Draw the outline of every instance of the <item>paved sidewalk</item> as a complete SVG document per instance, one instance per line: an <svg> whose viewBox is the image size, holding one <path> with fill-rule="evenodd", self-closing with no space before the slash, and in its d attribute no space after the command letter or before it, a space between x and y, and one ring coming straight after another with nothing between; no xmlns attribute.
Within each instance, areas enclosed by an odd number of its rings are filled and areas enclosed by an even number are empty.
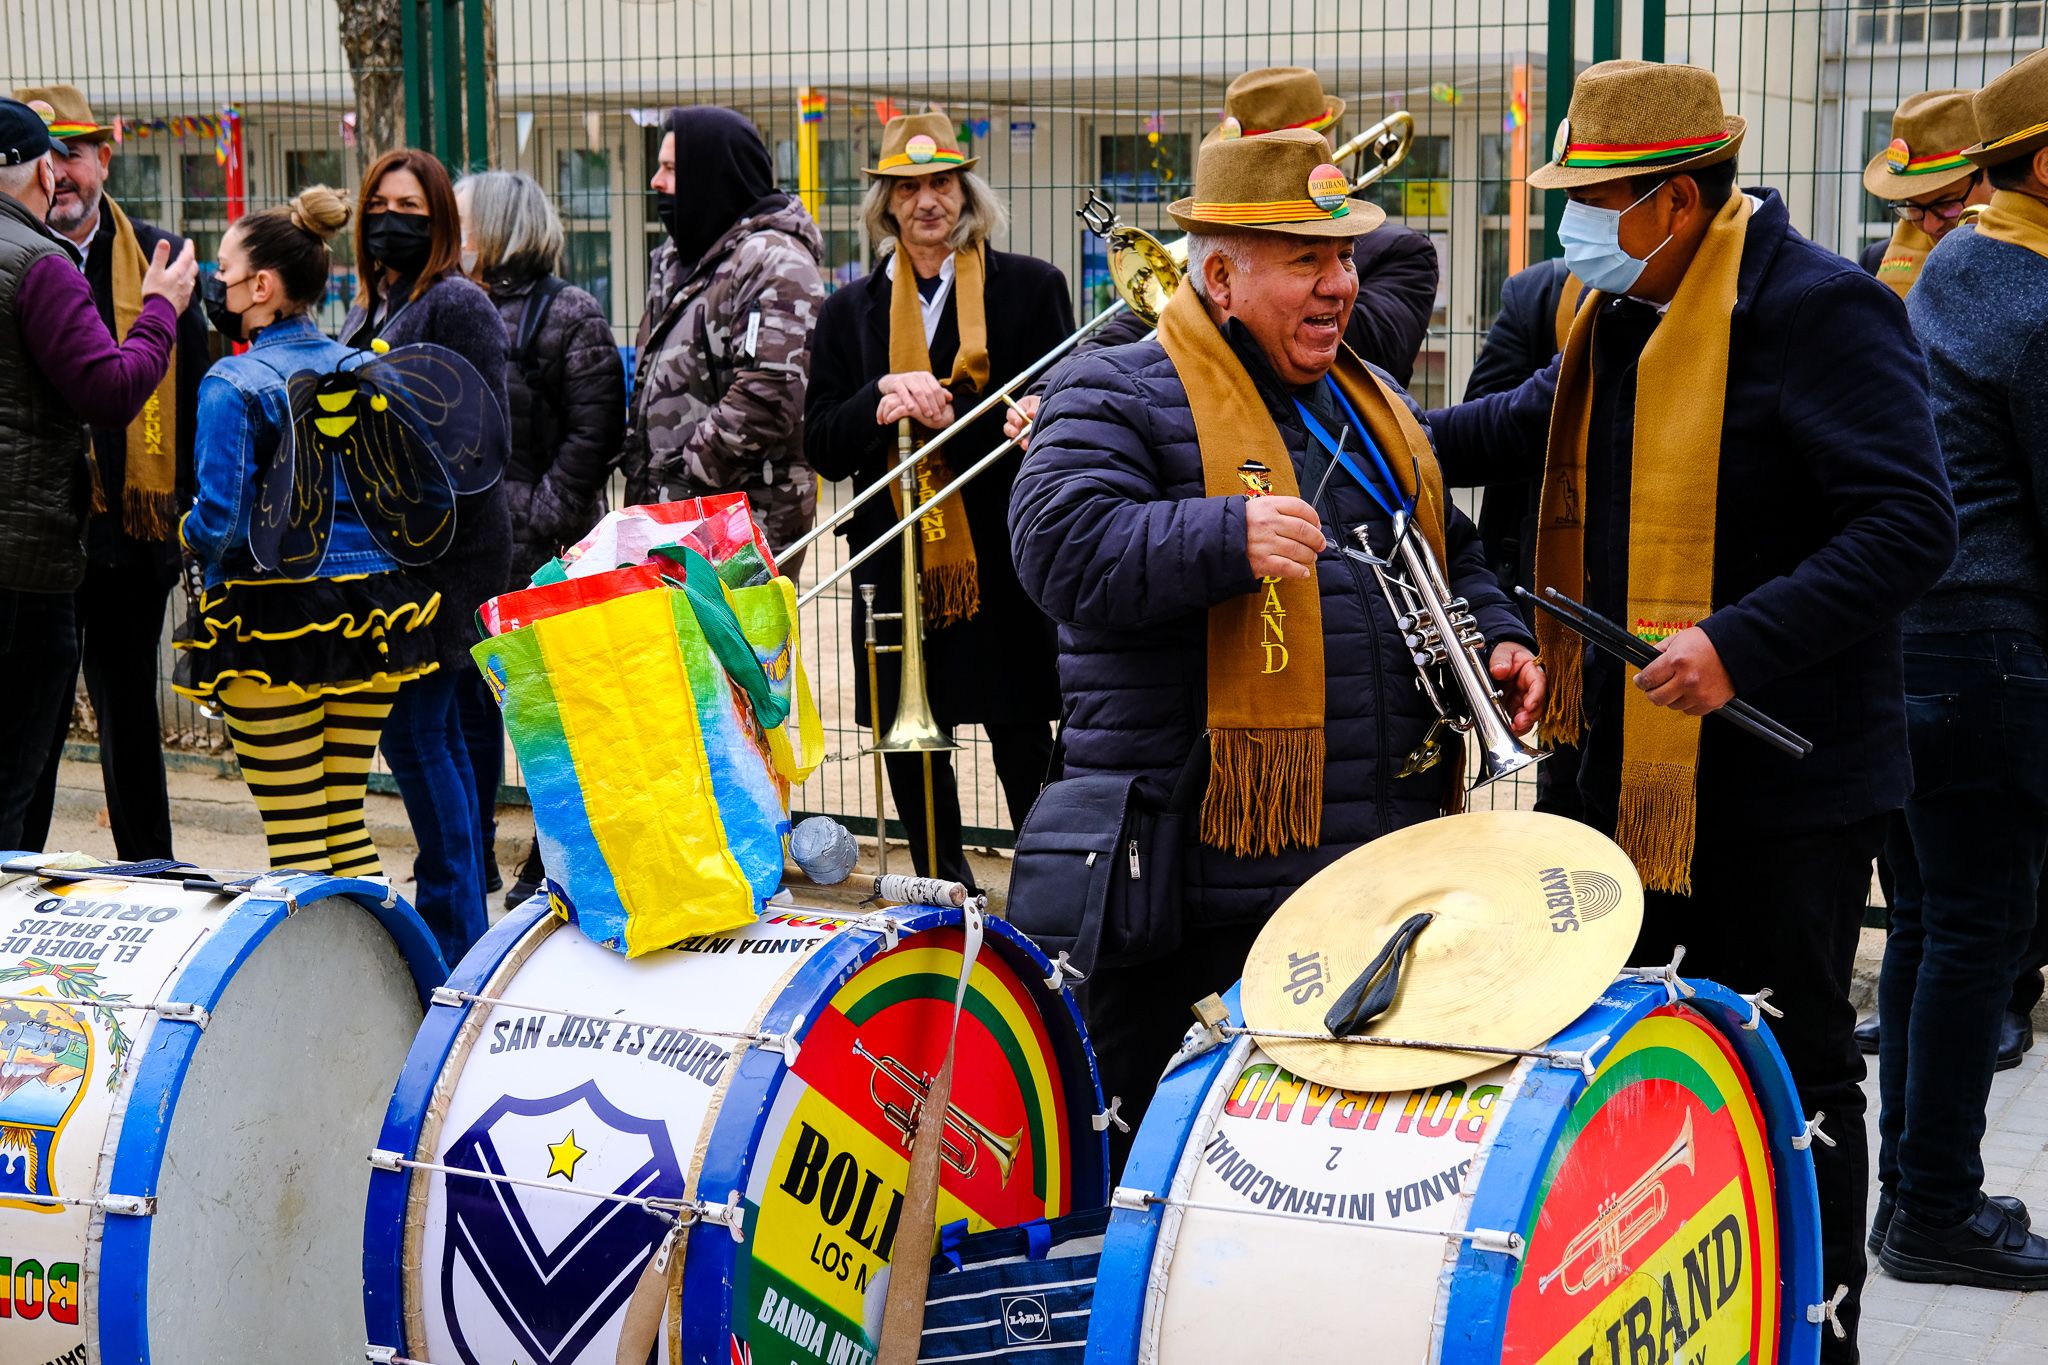
<svg viewBox="0 0 2048 1365"><path fill-rule="evenodd" d="M2048 1365L2048 1292L2020 1293L1966 1287L1908 1283L1892 1279L1874 1266L1864 1294L1860 1340L1863 1365L1904 1365L1908 1362L1985 1362L1989 1365ZM1984 1154L1988 1192L2017 1194L2034 1210L2037 1224L2048 1225L2048 1097L2048 1040L2043 1040L2016 1069L1996 1075L1989 1105ZM1864 1087L1869 1099L1869 1130L1874 1181L1877 1107L1874 1058ZM1877 1191L1873 1182L1870 1201L1874 1209Z"/></svg>

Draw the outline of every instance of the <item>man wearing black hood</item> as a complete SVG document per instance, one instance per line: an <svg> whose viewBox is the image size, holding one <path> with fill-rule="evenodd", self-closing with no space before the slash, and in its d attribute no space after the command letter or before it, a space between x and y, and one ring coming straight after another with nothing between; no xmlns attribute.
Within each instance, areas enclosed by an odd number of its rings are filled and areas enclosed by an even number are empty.
<svg viewBox="0 0 2048 1365"><path fill-rule="evenodd" d="M797 198L777 188L769 152L752 123L728 108L694 107L670 110L652 184L669 239L653 252L623 462L630 498L644 503L743 490L772 547L787 546L810 527L815 511L815 479L805 460L803 436L809 338L824 299L822 234ZM680 205L676 191L679 178L691 186L688 205ZM800 554L779 565L792 576L801 565Z"/></svg>

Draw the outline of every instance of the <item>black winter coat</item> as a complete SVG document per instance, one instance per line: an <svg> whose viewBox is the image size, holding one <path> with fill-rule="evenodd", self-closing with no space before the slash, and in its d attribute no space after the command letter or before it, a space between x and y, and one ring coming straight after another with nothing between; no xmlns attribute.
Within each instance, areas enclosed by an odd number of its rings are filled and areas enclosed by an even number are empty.
<svg viewBox="0 0 2048 1365"><path fill-rule="evenodd" d="M1155 339L1091 355L1066 366L1048 396L1015 490L1011 519L1012 548L1026 593L1058 624L1065 775L1115 772L1141 774L1162 795L1206 729L1207 612L1215 604L1259 589L1247 559L1243 496L1208 497L1185 385ZM1327 751L1320 847L1241 859L1191 841L1183 861L1187 922L1198 927L1261 921L1317 870L1372 838L1439 814L1449 764L1421 777L1397 778L1394 773L1423 738L1433 714L1418 689L1415 668L1371 570L1339 551L1339 529L1366 524L1377 548L1389 545L1390 522L1341 470L1327 485L1320 501L1329 545L1317 560L1325 665ZM1447 528L1447 571L1455 591L1469 598L1487 640L1533 643L1489 572L1473 524L1453 508ZM1306 428L1273 379L1261 389L1295 463L1304 496L1313 496L1324 459L1310 456Z"/></svg>
<svg viewBox="0 0 2048 1365"><path fill-rule="evenodd" d="M1751 190L1762 202L1750 220L1738 275L1718 480L1711 615L1701 621L1740 696L1813 742L1813 753L1796 760L1720 721L1701 727L1697 798L1701 826L1726 833L1786 834L1827 830L1900 807L1909 789L1900 617L1940 576L1956 550L1956 521L1928 403L1926 367L1899 298L1852 263L1797 234L1776 191ZM1554 363L1513 391L1429 414L1438 449L1486 479L1535 476L1542 469L1558 366ZM1613 424L1596 417L1588 455L1587 564L1592 605L1624 602L1636 358L1612 378ZM1591 816L1611 820L1619 784L1621 668L1589 655L1586 681L1588 726L1582 784ZM1656 325L1645 305L1609 298L1595 346L1610 329Z"/></svg>
<svg viewBox="0 0 2048 1365"><path fill-rule="evenodd" d="M625 380L623 362L609 322L595 298L579 288L564 285L553 297L525 357L508 356L505 377L511 423L511 447L504 478L514 544L508 589L522 587L540 566L590 530L601 514L601 493L620 455L625 419ZM537 279L491 282L488 291L503 320L509 342L516 343L529 308L535 305Z"/></svg>
<svg viewBox="0 0 2048 1365"><path fill-rule="evenodd" d="M414 572L419 581L443 596L432 626L435 654L443 669L470 673L476 668L469 652L478 639L474 611L485 600L506 590L513 539L504 479L486 491L458 498L456 538L439 560ZM396 346L425 341L450 348L471 362L504 411L507 336L498 312L481 288L453 271L434 281L418 298L403 303L379 328L370 328L365 308L359 303L346 317L339 337L344 343L366 348L374 337Z"/></svg>
<svg viewBox="0 0 2048 1365"><path fill-rule="evenodd" d="M1502 285L1501 309L1487 335L1468 380L1464 401L1512 390L1549 365L1559 352L1557 313L1569 272L1562 259L1551 259L1514 273ZM1488 482L1449 447L1442 453L1445 479L1450 486L1485 485L1477 525L1502 588L1528 582L1532 571L1540 478L1529 477Z"/></svg>
<svg viewBox="0 0 2048 1365"><path fill-rule="evenodd" d="M941 724L1049 721L1059 712L1051 626L1025 595L1011 562L1008 525L1011 491L1021 457L1013 450L967 485L963 497L979 566L981 609L969 620L927 634L926 647L932 705ZM879 269L827 298L813 341L805 421L805 457L821 477L868 486L897 460L897 427L878 425L879 379L889 371L889 316L892 287L885 270ZM1033 257L989 250L984 295L989 338L991 388L1002 384L1073 333L1071 298L1061 271ZM1003 442L1001 405L972 428L949 440L943 452L956 475ZM900 607L901 553L894 543L854 572L853 582L877 584L877 609L886 612ZM874 498L838 529L852 551L867 545L898 520L889 495ZM935 374L949 374L959 343L955 302L950 293L929 352ZM869 715L863 646L862 606L856 590L850 613L858 714L864 726ZM881 656L882 724L888 725L896 703L896 655ZM979 401L970 394L955 396L956 415ZM883 643L894 642L894 626L884 626Z"/></svg>
<svg viewBox="0 0 2048 1365"><path fill-rule="evenodd" d="M1435 247L1428 236L1391 222L1354 241L1354 263L1359 279L1359 294L1345 333L1346 343L1364 360L1389 374L1404 388L1411 382L1414 366L1435 305L1440 273ZM1107 324L1077 349L1081 353L1142 340L1153 325L1128 312Z"/></svg>

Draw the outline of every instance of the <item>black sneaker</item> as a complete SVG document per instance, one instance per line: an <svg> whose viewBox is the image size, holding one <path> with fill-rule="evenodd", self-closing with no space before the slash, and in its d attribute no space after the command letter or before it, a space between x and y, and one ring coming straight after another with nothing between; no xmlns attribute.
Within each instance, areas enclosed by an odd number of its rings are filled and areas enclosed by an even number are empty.
<svg viewBox="0 0 2048 1365"><path fill-rule="evenodd" d="M2015 1220L2007 1208L1986 1199L1971 1218L1951 1227L1934 1227L1920 1222L1907 1211L1895 1211L1879 1259L1884 1270L1896 1279L1915 1282L1958 1284L1997 1289L2027 1291L2048 1288L2048 1242Z"/></svg>
<svg viewBox="0 0 2048 1365"><path fill-rule="evenodd" d="M2001 1015L2001 1025L1999 1037L1999 1048L1994 1067L1995 1072L2017 1068L2035 1042L2030 1017L2007 1011Z"/></svg>
<svg viewBox="0 0 2048 1365"><path fill-rule="evenodd" d="M1895 1196L1889 1191L1881 1188L1867 1241L1868 1252L1874 1257L1881 1252L1895 1209ZM2030 1214L2025 1204L2014 1195L1988 1196L1988 1201L2001 1207L2023 1228L2031 1228Z"/></svg>
<svg viewBox="0 0 2048 1365"><path fill-rule="evenodd" d="M1878 1015L1874 1013L1869 1018L1859 1023L1854 1030L1854 1036L1859 1052L1865 1055L1876 1055L1879 1050L1880 1028Z"/></svg>
<svg viewBox="0 0 2048 1365"><path fill-rule="evenodd" d="M514 883L505 897L504 904L507 910L515 910L532 898L540 889L538 882L521 880Z"/></svg>

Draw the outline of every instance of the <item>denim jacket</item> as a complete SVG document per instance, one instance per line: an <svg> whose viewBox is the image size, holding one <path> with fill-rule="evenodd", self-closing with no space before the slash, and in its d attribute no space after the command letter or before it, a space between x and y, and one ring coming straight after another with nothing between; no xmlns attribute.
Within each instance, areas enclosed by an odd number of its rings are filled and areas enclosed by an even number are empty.
<svg viewBox="0 0 2048 1365"><path fill-rule="evenodd" d="M264 327L246 354L224 358L210 369L199 386L198 427L194 459L196 498L182 525L183 541L201 561L209 588L231 578L272 577L255 564L249 547L250 524L260 478L280 452L288 425L287 383L291 376L305 370L329 371L353 350L321 333L310 318L302 314ZM398 568L394 560L377 546L354 508L345 479L335 470L333 529L317 575L323 577L380 572Z"/></svg>

